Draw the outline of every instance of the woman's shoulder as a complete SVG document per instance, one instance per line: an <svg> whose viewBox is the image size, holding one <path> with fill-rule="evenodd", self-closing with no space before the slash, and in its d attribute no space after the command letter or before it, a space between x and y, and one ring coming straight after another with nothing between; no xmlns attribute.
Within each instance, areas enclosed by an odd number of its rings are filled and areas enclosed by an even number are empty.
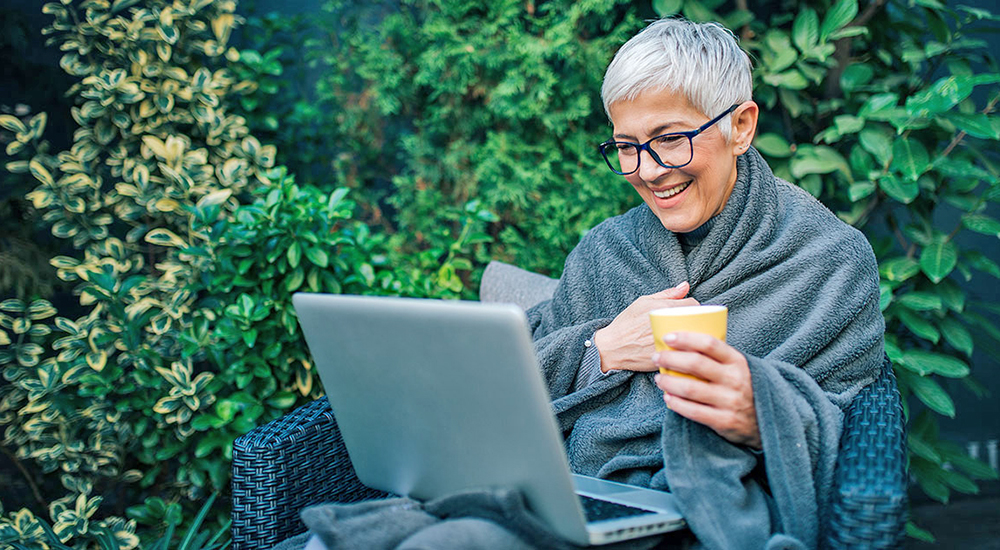
<svg viewBox="0 0 1000 550"><path fill-rule="evenodd" d="M860 247L870 250L870 245L862 232L841 219L819 200L802 188L780 178L776 178L778 189L779 214L784 227L799 232L805 236L812 236L854 247Z"/></svg>
<svg viewBox="0 0 1000 550"><path fill-rule="evenodd" d="M821 202L804 189L777 177L778 183L778 211L781 219L779 225L783 230L795 233L797 238L807 249L811 249L821 254L834 254L833 259L840 253L846 254L856 259L867 258L874 264L875 256L870 243L863 233L855 227L842 220ZM811 246L820 243L824 246Z"/></svg>

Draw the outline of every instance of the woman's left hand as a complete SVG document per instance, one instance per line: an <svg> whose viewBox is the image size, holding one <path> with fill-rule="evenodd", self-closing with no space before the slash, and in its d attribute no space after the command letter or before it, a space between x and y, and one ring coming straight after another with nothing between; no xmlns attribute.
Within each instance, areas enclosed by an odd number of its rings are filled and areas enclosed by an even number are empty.
<svg viewBox="0 0 1000 550"><path fill-rule="evenodd" d="M661 374L655 376L657 386L664 391L664 399L670 409L689 419L707 426L732 443L745 445L755 449L762 449L754 402L750 372L746 357L733 347L711 336L690 332L677 332L664 336L664 342L676 351L662 351L654 355L654 364L658 367L694 376L698 379Z"/></svg>

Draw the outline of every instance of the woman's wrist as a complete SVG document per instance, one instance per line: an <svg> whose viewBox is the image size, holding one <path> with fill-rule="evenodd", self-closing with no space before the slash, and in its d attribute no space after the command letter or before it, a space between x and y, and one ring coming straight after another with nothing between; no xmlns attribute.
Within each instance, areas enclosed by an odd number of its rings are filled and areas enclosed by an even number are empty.
<svg viewBox="0 0 1000 550"><path fill-rule="evenodd" d="M594 333L593 340L594 345L597 349L600 359L600 368L601 372L606 374L613 369L612 360L609 352L610 346L607 338L608 336L608 327L600 328Z"/></svg>

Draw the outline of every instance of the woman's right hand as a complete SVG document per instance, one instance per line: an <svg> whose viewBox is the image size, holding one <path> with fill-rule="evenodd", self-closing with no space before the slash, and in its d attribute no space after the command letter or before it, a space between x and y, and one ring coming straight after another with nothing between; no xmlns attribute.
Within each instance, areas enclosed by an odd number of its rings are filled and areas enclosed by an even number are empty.
<svg viewBox="0 0 1000 550"><path fill-rule="evenodd" d="M613 369L650 372L658 370L651 358L655 351L649 313L656 309L672 307L700 305L694 298L685 298L690 289L689 283L683 282L676 286L650 295L639 297L615 318L612 323L596 332L594 338L601 360L601 370L605 373Z"/></svg>

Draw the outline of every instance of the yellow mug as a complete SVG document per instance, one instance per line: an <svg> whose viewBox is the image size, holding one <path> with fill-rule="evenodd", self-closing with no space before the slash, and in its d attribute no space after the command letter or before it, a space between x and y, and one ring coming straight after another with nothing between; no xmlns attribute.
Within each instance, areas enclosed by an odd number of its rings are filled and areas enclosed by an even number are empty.
<svg viewBox="0 0 1000 550"><path fill-rule="evenodd" d="M720 305L696 305L657 309L649 313L656 351L673 350L670 346L666 345L662 339L666 334L682 331L704 333L725 342L727 329L727 307ZM697 377L661 368L660 373L697 379Z"/></svg>

